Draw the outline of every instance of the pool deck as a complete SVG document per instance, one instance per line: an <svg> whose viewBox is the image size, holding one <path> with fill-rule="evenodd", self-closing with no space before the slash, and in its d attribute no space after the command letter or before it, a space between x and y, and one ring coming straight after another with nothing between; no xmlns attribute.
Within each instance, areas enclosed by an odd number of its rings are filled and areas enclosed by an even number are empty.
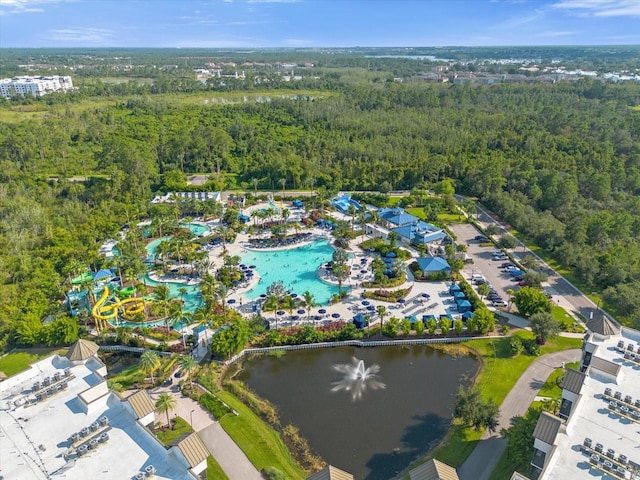
<svg viewBox="0 0 640 480"><path fill-rule="evenodd" d="M350 294L340 303L327 306L315 306L310 313L311 321L307 314L300 315L298 320L292 320L290 315L282 315L277 323L279 327L299 326L310 323L314 325L313 316L321 316L320 324L338 320L351 321L357 313L370 314L370 325L376 325L381 319L374 311L367 310L363 304L365 288L361 284L371 278L371 273L363 275L359 273L362 268L361 260L366 258L368 270L373 256L362 250L358 246L366 237L359 236L350 242L349 252L354 256L348 261L352 272L356 272L342 283L350 289ZM398 289L412 288L404 304L386 302L368 299L369 304L376 308L381 305L387 308L386 319L393 317L402 318L414 314L419 320L424 315L433 315L438 319L440 315L451 314L455 318L459 316L448 294L448 285L444 282L414 282L411 273L407 267L408 280L404 284L393 288ZM256 287L260 280L259 274L257 271L253 279L243 287L230 290L227 300L236 300L230 306L247 315L260 311L261 299L252 300L246 297L245 293ZM308 241L280 248L258 249L262 251L278 251L297 248L321 239L333 240L331 233L326 230L315 227L308 230L313 233ZM228 255L241 255L253 249L248 248L249 235L239 234L234 243L226 245ZM208 254L214 270L223 265L220 247ZM318 268L318 280L336 285L337 282L326 275L323 269ZM267 312L265 316L275 325L272 312ZM326 313L319 313L322 309ZM427 294L428 298L422 297ZM406 262L407 266L411 260Z"/></svg>

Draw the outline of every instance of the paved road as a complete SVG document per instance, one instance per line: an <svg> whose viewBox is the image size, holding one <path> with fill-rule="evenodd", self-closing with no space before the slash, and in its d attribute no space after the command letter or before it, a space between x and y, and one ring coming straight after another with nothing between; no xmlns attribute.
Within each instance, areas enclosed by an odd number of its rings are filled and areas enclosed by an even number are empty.
<svg viewBox="0 0 640 480"><path fill-rule="evenodd" d="M208 449L219 464L230 480L262 480L262 476L249 460L244 453L224 430L211 414L199 404L190 398L184 396L173 388L163 386L155 389L150 392L152 399L156 400L161 392L170 392L176 400L176 409L169 415L177 415L189 422L202 439ZM166 415L157 416L157 421L166 422Z"/></svg>
<svg viewBox="0 0 640 480"><path fill-rule="evenodd" d="M553 353L542 356L532 363L519 379L507 396L500 407L500 421L495 433L491 433L487 430L471 454L458 470L460 480L487 480L497 464L500 458L506 449L506 440L499 435L500 428L509 428L511 419L515 416L524 414L534 400L540 389L554 369L559 368L563 362L573 362L579 360L582 351L576 349Z"/></svg>
<svg viewBox="0 0 640 480"><path fill-rule="evenodd" d="M562 296L562 303L566 303L569 309L576 311L586 319L589 319L591 315L599 311L604 313L600 308L572 284L554 270L532 251L527 248L524 244L520 244L513 252L518 257L529 255L536 257L539 263L548 276L548 291L554 296ZM508 232L508 227L493 217L488 212L477 206L477 218L479 222L486 226L490 224L496 224L500 229L502 234Z"/></svg>

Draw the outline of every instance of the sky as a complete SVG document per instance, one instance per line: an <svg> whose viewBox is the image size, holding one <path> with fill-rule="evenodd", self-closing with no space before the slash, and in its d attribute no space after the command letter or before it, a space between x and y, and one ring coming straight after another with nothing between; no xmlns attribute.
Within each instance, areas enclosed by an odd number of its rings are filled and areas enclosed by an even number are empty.
<svg viewBox="0 0 640 480"><path fill-rule="evenodd" d="M640 0L0 0L0 47L100 47L227 48L401 46L584 45L640 44Z"/></svg>

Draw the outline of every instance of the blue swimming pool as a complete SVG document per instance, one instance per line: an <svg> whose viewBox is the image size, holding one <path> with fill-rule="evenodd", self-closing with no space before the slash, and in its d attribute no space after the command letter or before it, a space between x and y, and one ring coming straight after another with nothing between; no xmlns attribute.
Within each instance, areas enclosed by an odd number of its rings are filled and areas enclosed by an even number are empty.
<svg viewBox="0 0 640 480"><path fill-rule="evenodd" d="M277 281L281 281L290 291L301 296L305 291L309 291L314 295L316 303L326 305L334 294L338 293L337 286L329 285L321 281L318 277L318 269L322 264L331 261L334 250L327 240L319 240L310 244L287 250L275 251L249 251L241 256L243 263L247 265L255 265L255 270L259 273L261 280L257 286L245 294L249 299L254 299L265 293L268 286ZM343 290L349 287L343 286Z"/></svg>
<svg viewBox="0 0 640 480"><path fill-rule="evenodd" d="M205 233L210 231L210 228L208 226L196 223L182 223L181 222L180 227L185 228L189 228L193 234L198 235L196 236L201 236Z"/></svg>
<svg viewBox="0 0 640 480"><path fill-rule="evenodd" d="M184 311L192 312L202 304L202 300L201 291L199 285L187 285L183 283L171 282L158 282L151 279L147 274L146 281L146 285L154 287L158 285L165 285L169 288L170 298L178 298L184 300ZM180 288L185 288L186 292L184 294L180 292Z"/></svg>

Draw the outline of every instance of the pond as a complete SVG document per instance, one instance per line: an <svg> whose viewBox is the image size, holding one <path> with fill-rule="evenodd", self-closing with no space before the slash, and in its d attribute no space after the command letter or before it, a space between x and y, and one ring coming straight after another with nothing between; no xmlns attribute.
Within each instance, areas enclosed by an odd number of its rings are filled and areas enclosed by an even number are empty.
<svg viewBox="0 0 640 480"><path fill-rule="evenodd" d="M277 406L283 426L291 423L298 427L302 436L307 439L312 450L327 462L364 480L387 480L408 467L414 459L435 446L445 435L453 415L456 390L460 384L469 386L481 363L471 356L454 357L425 345L372 348L333 348L288 352L279 358L272 356L255 356L247 359L237 377L256 393Z"/></svg>

